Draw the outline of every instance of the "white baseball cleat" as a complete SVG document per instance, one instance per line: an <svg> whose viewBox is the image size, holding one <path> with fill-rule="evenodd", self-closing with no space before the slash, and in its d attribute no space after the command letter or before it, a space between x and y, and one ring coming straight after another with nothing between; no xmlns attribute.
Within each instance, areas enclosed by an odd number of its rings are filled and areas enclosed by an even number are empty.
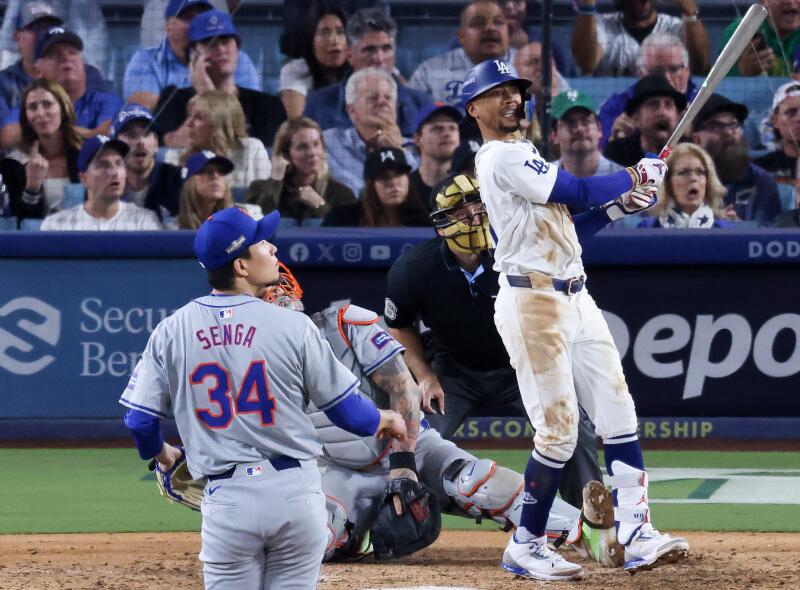
<svg viewBox="0 0 800 590"><path fill-rule="evenodd" d="M580 565L569 562L556 552L550 549L546 543L537 540L526 543L517 543L513 534L505 550L501 567L504 570L521 577L538 580L553 581L562 581L579 579L584 576L584 569Z"/></svg>
<svg viewBox="0 0 800 590"><path fill-rule="evenodd" d="M639 571L646 571L665 564L679 563L688 557L689 545L685 539L678 537L672 537L668 534L662 534L649 523L644 523L634 535L630 542L625 546L625 560L624 569L632 573Z"/></svg>

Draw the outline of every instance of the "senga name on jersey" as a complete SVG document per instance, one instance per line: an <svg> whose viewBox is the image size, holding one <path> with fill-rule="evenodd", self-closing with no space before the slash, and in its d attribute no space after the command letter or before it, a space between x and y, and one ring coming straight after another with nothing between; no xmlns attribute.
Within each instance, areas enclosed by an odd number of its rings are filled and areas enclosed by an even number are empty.
<svg viewBox="0 0 800 590"><path fill-rule="evenodd" d="M198 330L195 334L198 340L203 344L202 349L206 350L213 346L236 346L251 347L256 333L256 328L252 326L245 326L241 324L227 324L222 326L212 326L205 329Z"/></svg>

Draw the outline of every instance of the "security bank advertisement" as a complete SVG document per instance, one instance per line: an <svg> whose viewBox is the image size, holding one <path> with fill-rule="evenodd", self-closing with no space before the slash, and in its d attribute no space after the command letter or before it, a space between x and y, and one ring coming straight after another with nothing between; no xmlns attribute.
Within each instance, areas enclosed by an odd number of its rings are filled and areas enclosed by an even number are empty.
<svg viewBox="0 0 800 590"><path fill-rule="evenodd" d="M641 417L640 432L645 438L699 438L743 434L738 425L748 418L749 429L777 428L775 437L799 438L800 414L800 242L795 234L701 237L692 231L689 246L678 236L646 238L630 233L598 236L585 246L589 291L603 310L623 361L626 377ZM37 421L72 419L118 421L123 411L117 402L154 326L177 308L209 290L203 271L191 256L191 235L162 237L158 235L140 236L93 236L91 244L77 241L79 236L62 237L56 249L39 235L16 234L17 239L27 236L23 244L0 236L0 393L4 398L0 419L36 425ZM307 310L316 311L334 302L350 301L383 313L386 268L406 249L432 236L430 232L357 233L333 237L321 231L280 233L276 240L279 257L294 270L304 289ZM489 417L476 417L458 433L466 438L527 438L529 427L522 418L494 421ZM662 248L671 247L673 264ZM792 419L776 427L775 418Z"/></svg>

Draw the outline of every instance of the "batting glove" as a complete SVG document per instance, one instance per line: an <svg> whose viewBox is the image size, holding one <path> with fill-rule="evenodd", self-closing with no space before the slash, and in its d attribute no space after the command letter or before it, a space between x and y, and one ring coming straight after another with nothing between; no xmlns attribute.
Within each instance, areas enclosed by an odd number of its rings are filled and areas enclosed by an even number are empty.
<svg viewBox="0 0 800 590"><path fill-rule="evenodd" d="M641 159L638 163L627 169L635 178L634 187L647 185L659 187L665 176L667 171L667 166L665 162L657 157L657 155L648 153L645 158Z"/></svg>
<svg viewBox="0 0 800 590"><path fill-rule="evenodd" d="M653 186L640 186L635 188L612 201L604 206L607 214L612 221L620 219L626 215L632 215L648 209L654 206L657 201L657 187Z"/></svg>

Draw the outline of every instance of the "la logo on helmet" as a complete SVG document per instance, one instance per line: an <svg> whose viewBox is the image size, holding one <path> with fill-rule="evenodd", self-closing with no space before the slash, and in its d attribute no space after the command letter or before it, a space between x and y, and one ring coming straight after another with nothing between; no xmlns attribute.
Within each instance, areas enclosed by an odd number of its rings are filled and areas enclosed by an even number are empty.
<svg viewBox="0 0 800 590"><path fill-rule="evenodd" d="M500 60L494 60L494 62L497 68L499 74L510 74L510 69L507 64Z"/></svg>

